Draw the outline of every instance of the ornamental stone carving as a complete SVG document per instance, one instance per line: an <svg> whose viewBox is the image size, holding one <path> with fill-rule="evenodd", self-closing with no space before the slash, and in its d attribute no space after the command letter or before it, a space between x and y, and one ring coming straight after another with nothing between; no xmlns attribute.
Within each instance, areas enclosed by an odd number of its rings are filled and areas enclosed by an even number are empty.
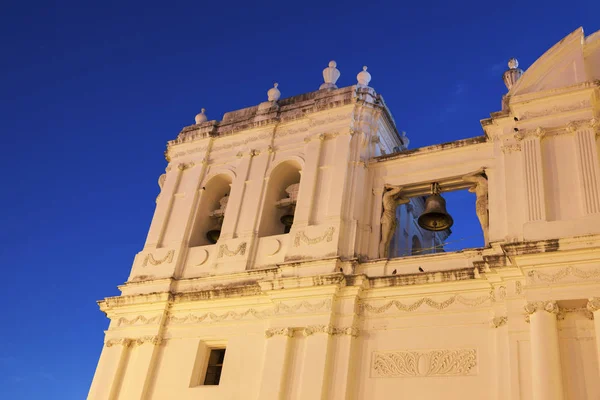
<svg viewBox="0 0 600 400"><path fill-rule="evenodd" d="M274 336L283 336L292 337L294 332L292 328L286 328L270 328L265 331L265 338L269 339L273 337Z"/></svg>
<svg viewBox="0 0 600 400"><path fill-rule="evenodd" d="M449 350L425 350L382 352L374 352L371 371L373 377L396 377L400 378L415 377L456 376L462 376L473 375L476 373L477 359L477 353L476 349L461 349Z"/></svg>
<svg viewBox="0 0 600 400"><path fill-rule="evenodd" d="M304 231L300 231L296 233L294 240L294 247L299 247L301 244L301 242L311 245L317 244L323 241L330 242L333 240L333 235L335 231L335 227L329 227L322 236L319 236L314 238L310 238L306 235Z"/></svg>
<svg viewBox="0 0 600 400"><path fill-rule="evenodd" d="M544 301L530 302L525 305L524 309L526 313L526 321L529 322L530 316L536 312L540 311L544 311L553 314L558 315L560 311L556 301L551 300L549 301Z"/></svg>
<svg viewBox="0 0 600 400"><path fill-rule="evenodd" d="M242 242L235 251L233 251L229 250L228 246L225 244L219 246L219 251L217 257L218 258L222 258L224 255L230 257L239 255L243 256L246 252L247 242Z"/></svg>
<svg viewBox="0 0 600 400"><path fill-rule="evenodd" d="M587 305L587 310L588 310L593 313L600 310L600 297L589 298Z"/></svg>
<svg viewBox="0 0 600 400"><path fill-rule="evenodd" d="M169 250L165 256L161 259L155 259L154 257L151 253L147 255L142 263L142 267L146 267L148 263L149 263L154 266L161 265L159 264L166 263L170 263L174 260L173 259L175 252L175 250Z"/></svg>
<svg viewBox="0 0 600 400"><path fill-rule="evenodd" d="M498 328L507 324L507 316L501 316L497 317L494 317L490 322L490 327L494 328Z"/></svg>

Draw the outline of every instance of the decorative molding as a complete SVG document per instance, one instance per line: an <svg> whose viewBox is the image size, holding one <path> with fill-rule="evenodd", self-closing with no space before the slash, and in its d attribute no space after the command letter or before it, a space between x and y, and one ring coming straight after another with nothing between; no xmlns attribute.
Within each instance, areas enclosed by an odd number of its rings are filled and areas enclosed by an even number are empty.
<svg viewBox="0 0 600 400"><path fill-rule="evenodd" d="M332 335L334 331L334 328L330 325L312 325L306 327L302 329L302 335L306 337L310 336L314 334L321 333Z"/></svg>
<svg viewBox="0 0 600 400"><path fill-rule="evenodd" d="M592 312L590 313L595 313L595 312L600 310L600 297L595 297L589 299L586 307L588 311Z"/></svg>
<svg viewBox="0 0 600 400"><path fill-rule="evenodd" d="M269 339L273 337L274 336L285 336L292 337L294 332L293 328L289 328L285 327L287 328L270 328L265 331L265 338Z"/></svg>
<svg viewBox="0 0 600 400"><path fill-rule="evenodd" d="M360 334L360 329L354 326L349 326L351 327L347 327L333 328L333 335L346 335L354 337L358 337Z"/></svg>
<svg viewBox="0 0 600 400"><path fill-rule="evenodd" d="M317 244L323 241L330 242L333 240L333 235L335 231L335 227L329 227L322 236L319 236L315 238L311 238L307 237L304 231L300 231L296 233L294 240L294 247L299 247L302 241L307 244L312 245Z"/></svg>
<svg viewBox="0 0 600 400"><path fill-rule="evenodd" d="M308 313L319 311L330 311L332 306L332 300L328 299L315 303L311 303L307 301L302 301L298 303L291 305L283 303L276 303L274 307L261 310L253 308L248 309L242 312L230 311L223 314L217 314L210 312L199 315L189 314L182 317L178 317L170 314L168 318L169 323L199 323L207 320L210 322L220 322L226 320L238 320L250 316L259 319L269 318L281 314L294 314L303 309Z"/></svg>
<svg viewBox="0 0 600 400"><path fill-rule="evenodd" d="M544 311L552 314L559 315L559 309L556 301L551 300L547 301L528 302L524 307L526 315L525 319L529 324L530 320L530 316L539 311Z"/></svg>
<svg viewBox="0 0 600 400"><path fill-rule="evenodd" d="M127 338L120 338L118 339L110 339L106 341L105 342L106 347L111 347L117 345L121 345L125 347L130 347L132 344L132 340Z"/></svg>
<svg viewBox="0 0 600 400"><path fill-rule="evenodd" d="M499 317L494 317L490 322L490 327L494 328L498 328L502 326L507 324L507 316L501 316Z"/></svg>
<svg viewBox="0 0 600 400"><path fill-rule="evenodd" d="M124 338L110 339L105 342L106 347L111 347L117 345L121 345L125 347L136 346L142 345L146 343L155 345L159 345L162 343L162 339L158 336L144 336L137 338Z"/></svg>
<svg viewBox="0 0 600 400"><path fill-rule="evenodd" d="M515 291L517 295L523 294L522 293L522 283L520 281L516 281L515 284Z"/></svg>
<svg viewBox="0 0 600 400"><path fill-rule="evenodd" d="M538 281L548 283L554 283L562 280L570 276L572 276L584 280L600 278L600 269L596 269L587 271L579 269L575 267L570 266L565 268L564 268L555 273L544 273L537 270L532 270L528 272L528 277L533 281L537 280Z"/></svg>
<svg viewBox="0 0 600 400"><path fill-rule="evenodd" d="M153 317L149 318L146 317L142 315L140 315L134 318L130 319L123 317L122 317L117 320L117 326L123 326L121 325L129 326L137 324L138 322L142 323L137 325L146 325L158 322L160 321L161 315L157 315Z"/></svg>
<svg viewBox="0 0 600 400"><path fill-rule="evenodd" d="M447 376L467 376L476 374L477 358L477 353L476 349L446 349L442 350L424 350L381 352L374 352L373 355L371 372L373 377L424 377Z"/></svg>
<svg viewBox="0 0 600 400"><path fill-rule="evenodd" d="M501 151L506 154L510 154L513 152L520 151L522 150L521 145L522 144L517 143L515 144L514 144L503 146L501 147Z"/></svg>
<svg viewBox="0 0 600 400"><path fill-rule="evenodd" d="M582 100L582 101L563 106L554 105L554 107L541 110L537 111L529 111L522 113L519 119L522 121L523 120L545 116L558 113L572 111L585 108L590 107L590 100Z"/></svg>
<svg viewBox="0 0 600 400"><path fill-rule="evenodd" d="M240 255L242 256L245 255L247 244L246 242L241 242L235 251L230 251L226 244L220 245L219 247L219 251L217 257L217 258L221 258L225 255L229 257Z"/></svg>
<svg viewBox="0 0 600 400"><path fill-rule="evenodd" d="M178 169L181 171L183 171L191 168L195 166L196 165L192 162L188 163L181 163L177 165Z"/></svg>
<svg viewBox="0 0 600 400"><path fill-rule="evenodd" d="M490 293L489 295L477 297L472 299L459 295L454 295L446 300L439 302L428 297L426 298L422 298L413 303L408 305L396 300L390 301L381 306L375 306L365 303L359 303L359 314L364 314L366 311L377 314L385 312L393 306L395 306L399 311L412 312L420 308L424 304L430 307L438 310L442 310L450 306L455 303L459 303L471 307L475 307L483 304L488 301L492 301L492 296Z"/></svg>
<svg viewBox="0 0 600 400"><path fill-rule="evenodd" d="M565 318L566 314L573 313L577 313L582 314L588 319L593 321L594 317L593 311L589 310L587 307L579 307L577 308L560 308L558 315L557 313L557 318L561 320Z"/></svg>
<svg viewBox="0 0 600 400"><path fill-rule="evenodd" d="M166 263L170 263L174 260L173 259L175 252L175 250L169 250L166 255L162 259L156 260L152 254L150 253L145 257L143 263L142 262L142 267L146 267L148 263L149 263L154 266L161 265L159 264Z"/></svg>

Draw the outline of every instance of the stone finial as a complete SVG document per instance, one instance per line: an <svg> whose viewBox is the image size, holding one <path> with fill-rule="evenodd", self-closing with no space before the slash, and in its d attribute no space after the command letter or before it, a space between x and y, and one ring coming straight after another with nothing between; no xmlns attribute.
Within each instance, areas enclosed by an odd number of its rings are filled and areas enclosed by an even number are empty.
<svg viewBox="0 0 600 400"><path fill-rule="evenodd" d="M195 122L196 124L200 124L207 121L207 117L205 114L206 109L202 108L200 113L195 116Z"/></svg>
<svg viewBox="0 0 600 400"><path fill-rule="evenodd" d="M516 83L523 73L523 70L517 67L519 64L517 58L511 58L508 62L509 69L503 73L503 80L506 86L509 91L515 83Z"/></svg>
<svg viewBox="0 0 600 400"><path fill-rule="evenodd" d="M276 101L280 99L281 93L278 88L278 83L274 83L274 84L273 88L269 89L267 93L268 95L268 101Z"/></svg>
<svg viewBox="0 0 600 400"><path fill-rule="evenodd" d="M341 75L340 71L336 68L337 64L334 60L329 62L328 67L323 70L323 74L324 82L319 89L338 88L335 84Z"/></svg>
<svg viewBox="0 0 600 400"><path fill-rule="evenodd" d="M367 66L363 66L363 70L357 74L358 87L368 87L369 83L371 80L371 74L367 72Z"/></svg>

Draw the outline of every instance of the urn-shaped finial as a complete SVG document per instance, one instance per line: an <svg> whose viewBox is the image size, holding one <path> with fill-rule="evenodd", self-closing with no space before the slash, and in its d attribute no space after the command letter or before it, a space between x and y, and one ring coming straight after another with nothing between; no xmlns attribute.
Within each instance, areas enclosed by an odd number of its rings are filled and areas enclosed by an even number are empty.
<svg viewBox="0 0 600 400"><path fill-rule="evenodd" d="M339 78L341 74L339 70L336 68L337 64L333 60L329 62L328 67L323 70L323 74L324 82L319 89L338 88L335 84Z"/></svg>
<svg viewBox="0 0 600 400"><path fill-rule="evenodd" d="M363 66L363 70L357 74L357 79L359 88L360 87L368 87L369 83L371 80L371 75L367 70L367 66Z"/></svg>
<svg viewBox="0 0 600 400"><path fill-rule="evenodd" d="M267 95L268 93L268 101L276 101L280 99L281 93L278 88L278 83L274 83L274 87L269 90L268 89Z"/></svg>
<svg viewBox="0 0 600 400"><path fill-rule="evenodd" d="M509 69L503 73L503 80L506 86L509 91L515 83L516 83L523 73L523 70L517 67L519 64L517 58L511 58L508 62Z"/></svg>
<svg viewBox="0 0 600 400"><path fill-rule="evenodd" d="M200 113L195 116L195 120L196 124L200 124L207 121L207 117L205 114L205 110L206 109L202 108Z"/></svg>

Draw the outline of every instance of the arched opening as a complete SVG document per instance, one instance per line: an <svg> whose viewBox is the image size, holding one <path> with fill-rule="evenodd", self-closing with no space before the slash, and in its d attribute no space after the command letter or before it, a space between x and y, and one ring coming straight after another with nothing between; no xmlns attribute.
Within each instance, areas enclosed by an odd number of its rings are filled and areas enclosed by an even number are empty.
<svg viewBox="0 0 600 400"><path fill-rule="evenodd" d="M412 238L412 242L411 255L418 255L422 253L422 245L420 240L415 234Z"/></svg>
<svg viewBox="0 0 600 400"><path fill-rule="evenodd" d="M259 237L276 235L288 233L292 225L295 211L300 179L300 165L294 161L285 161L277 166L270 175L262 211L260 227L258 233Z"/></svg>
<svg viewBox="0 0 600 400"><path fill-rule="evenodd" d="M225 174L222 174L212 177L203 188L197 210L190 239L189 246L191 247L214 244L219 236L222 224L225 217L225 211L232 181L231 177Z"/></svg>

